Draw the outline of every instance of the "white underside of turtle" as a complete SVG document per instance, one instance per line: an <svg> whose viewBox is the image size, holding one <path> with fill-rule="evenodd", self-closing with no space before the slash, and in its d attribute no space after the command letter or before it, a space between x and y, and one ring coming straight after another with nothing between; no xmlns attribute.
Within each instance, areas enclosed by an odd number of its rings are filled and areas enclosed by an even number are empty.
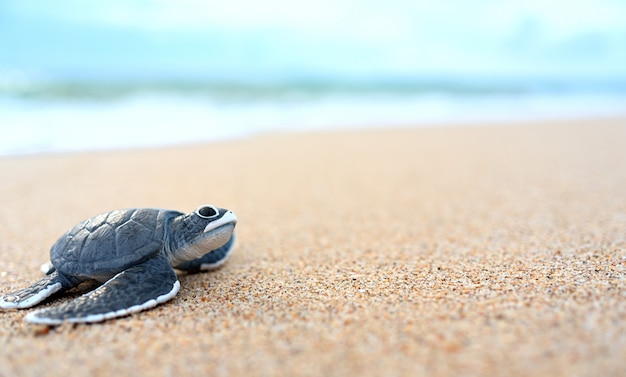
<svg viewBox="0 0 626 377"><path fill-rule="evenodd" d="M223 265L233 251L235 242L234 229L237 219L231 211L207 205L203 205L188 215L175 211L156 209L130 209L113 211L92 217L75 226L62 236L52 247L50 253L51 262L42 265L41 270L47 275L31 286L0 297L0 309L23 309L32 307L54 295L67 291L85 281L93 280L105 283L94 290L58 306L50 306L30 313L23 318L29 322L56 326L64 322L77 323L92 323L132 314L149 309L172 299L180 289L180 283L174 269L190 272L213 270Z"/></svg>

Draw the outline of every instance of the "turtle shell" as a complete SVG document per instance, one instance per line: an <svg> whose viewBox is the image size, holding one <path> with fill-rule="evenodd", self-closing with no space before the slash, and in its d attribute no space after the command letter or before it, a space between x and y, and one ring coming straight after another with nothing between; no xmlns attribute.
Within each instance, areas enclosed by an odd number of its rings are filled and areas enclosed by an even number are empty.
<svg viewBox="0 0 626 377"><path fill-rule="evenodd" d="M176 212L156 209L127 209L113 211L95 216L80 223L59 238L52 247L50 253L51 261L58 271L75 276L104 277L120 272L157 254L163 247L165 228L165 220L168 216L168 212Z"/></svg>

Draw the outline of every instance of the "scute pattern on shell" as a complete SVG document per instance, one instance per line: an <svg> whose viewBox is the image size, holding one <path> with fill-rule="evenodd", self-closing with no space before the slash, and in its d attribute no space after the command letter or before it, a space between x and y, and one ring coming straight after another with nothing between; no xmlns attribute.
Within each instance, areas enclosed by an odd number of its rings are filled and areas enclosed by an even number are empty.
<svg viewBox="0 0 626 377"><path fill-rule="evenodd" d="M121 271L152 256L162 248L164 233L164 223L162 219L166 211L155 209L127 209L118 210L95 216L77 225L69 231L54 244L51 250L51 261L58 270L73 275L101 273L107 275Z"/></svg>

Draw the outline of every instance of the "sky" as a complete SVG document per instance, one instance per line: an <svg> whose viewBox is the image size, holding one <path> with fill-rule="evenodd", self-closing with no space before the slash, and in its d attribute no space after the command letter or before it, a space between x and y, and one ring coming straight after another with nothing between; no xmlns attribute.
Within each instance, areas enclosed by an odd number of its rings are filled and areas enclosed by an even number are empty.
<svg viewBox="0 0 626 377"><path fill-rule="evenodd" d="M384 78L438 76L463 77L556 77L613 80L626 80L626 0L441 0L436 2L423 0L320 0L310 1L266 0L257 2L246 0L109 0L105 1L73 0L0 0L0 81L18 78L177 78L276 79L296 77Z"/></svg>

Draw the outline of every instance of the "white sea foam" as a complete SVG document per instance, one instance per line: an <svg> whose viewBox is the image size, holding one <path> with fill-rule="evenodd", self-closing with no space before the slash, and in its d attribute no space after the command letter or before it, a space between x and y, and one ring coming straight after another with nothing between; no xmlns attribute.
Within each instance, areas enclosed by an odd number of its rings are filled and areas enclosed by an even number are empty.
<svg viewBox="0 0 626 377"><path fill-rule="evenodd" d="M573 94L469 95L432 94L403 96L390 94L325 95L318 98L220 102L207 97L197 97L165 95L142 95L111 101L60 101L0 99L0 155L10 155L119 149L185 144L239 138L265 132L294 132L306 130L379 127L436 126L443 124L461 125L479 122L512 121L626 115L626 95Z"/></svg>

